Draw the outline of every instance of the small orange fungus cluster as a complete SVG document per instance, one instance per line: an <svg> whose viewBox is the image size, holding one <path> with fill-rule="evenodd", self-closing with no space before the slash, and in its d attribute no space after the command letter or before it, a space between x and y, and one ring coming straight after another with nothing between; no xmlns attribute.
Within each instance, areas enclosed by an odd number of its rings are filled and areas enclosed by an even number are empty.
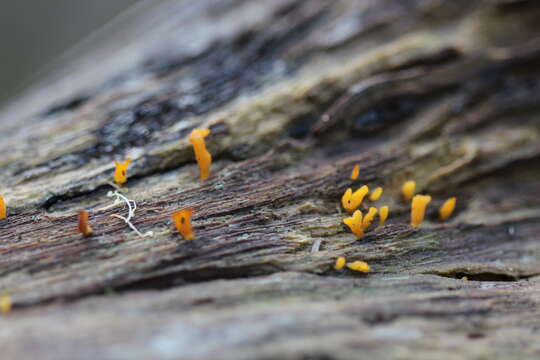
<svg viewBox="0 0 540 360"><path fill-rule="evenodd" d="M383 192L383 188L381 187L377 187L376 189L372 191L369 197L370 202L371 201L375 201L379 199Z"/></svg>
<svg viewBox="0 0 540 360"><path fill-rule="evenodd" d="M351 263L347 263L345 257L341 256L336 259L336 262L333 269L338 270L344 269L345 265L349 268L349 269L354 271L366 273L370 271L370 267L366 262L360 261L355 261Z"/></svg>
<svg viewBox="0 0 540 360"><path fill-rule="evenodd" d="M131 162L133 160L132 159L128 157L125 161L125 162L121 163L114 161L116 167L114 175L114 180L118 185L122 185L127 182L127 168Z"/></svg>
<svg viewBox="0 0 540 360"><path fill-rule="evenodd" d="M89 217L89 213L86 211L80 211L78 214L78 229L80 233L84 236L88 236L92 234L93 230L90 226L88 221Z"/></svg>
<svg viewBox="0 0 540 360"><path fill-rule="evenodd" d="M191 217L194 211L190 209L185 209L176 212L172 214L172 218L177 230L181 233L185 240L193 240L195 237L191 225Z"/></svg>
<svg viewBox="0 0 540 360"><path fill-rule="evenodd" d="M195 155L196 160L199 168L200 174L200 179L203 180L207 179L210 173L210 166L212 161L212 157L206 148L205 139L210 133L210 129L193 129L189 137L189 141L192 143Z"/></svg>
<svg viewBox="0 0 540 360"><path fill-rule="evenodd" d="M11 309L12 306L10 297L6 295L0 295L0 313L8 313Z"/></svg>
<svg viewBox="0 0 540 360"><path fill-rule="evenodd" d="M362 238L367 230L374 221L375 217L379 211L376 207L371 207L365 215L358 208L361 206L364 199L369 192L368 185L364 185L354 191L349 187L342 196L341 201L342 207L349 213L353 212L352 216L347 217L343 221L358 238ZM369 201L377 201L381 196L383 192L383 187L377 187L369 195ZM388 205L381 208L382 212L379 216L379 225L383 226L388 216ZM356 164L351 175L351 179L355 179L358 177L360 166Z"/></svg>
<svg viewBox="0 0 540 360"><path fill-rule="evenodd" d="M456 202L456 197L451 197L442 204L439 210L439 216L441 220L445 220L449 218L452 214L455 208Z"/></svg>
<svg viewBox="0 0 540 360"><path fill-rule="evenodd" d="M415 192L416 186L416 182L411 180L404 183L402 187L402 193L404 200L408 202L412 199Z"/></svg>
<svg viewBox="0 0 540 360"><path fill-rule="evenodd" d="M0 194L0 219L2 219L6 218L7 214L7 212L5 202L2 196Z"/></svg>
<svg viewBox="0 0 540 360"><path fill-rule="evenodd" d="M415 195L412 200L411 209L411 226L418 227L424 219L425 213L426 208L432 198L428 195Z"/></svg>
<svg viewBox="0 0 540 360"><path fill-rule="evenodd" d="M355 180L359 177L360 171L360 166L357 164L356 164L353 169L351 173L351 180Z"/></svg>
<svg viewBox="0 0 540 360"><path fill-rule="evenodd" d="M430 195L414 195L416 188L416 182L412 180L405 182L402 186L402 193L403 197L406 201L410 201L412 198L411 207L411 226L418 227L422 222L425 216L425 212L428 205L432 199ZM439 209L439 218L443 221L449 218L454 212L457 200L457 197L451 197L444 202Z"/></svg>
<svg viewBox="0 0 540 360"><path fill-rule="evenodd" d="M334 267L335 270L340 270L344 267L346 263L346 259L342 256L341 256L337 258Z"/></svg>
<svg viewBox="0 0 540 360"><path fill-rule="evenodd" d="M365 185L357 189L354 193L351 188L348 188L343 195L341 200L343 208L348 212L352 212L356 210L362 203L364 198L369 191L369 187Z"/></svg>

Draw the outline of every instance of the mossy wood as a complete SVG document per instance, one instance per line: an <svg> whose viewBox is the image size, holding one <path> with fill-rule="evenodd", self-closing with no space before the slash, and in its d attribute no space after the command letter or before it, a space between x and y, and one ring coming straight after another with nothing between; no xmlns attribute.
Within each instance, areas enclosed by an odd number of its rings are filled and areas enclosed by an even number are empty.
<svg viewBox="0 0 540 360"><path fill-rule="evenodd" d="M13 101L0 114L0 187L8 208L8 218L0 221L0 292L10 295L14 309L0 317L0 347L4 358L77 359L179 358L378 359L484 359L539 358L540 350L540 6L537 1L469 0L259 1L205 0L144 3L60 60L47 76ZM344 226L340 197L349 186L354 190L363 185L385 188L382 197L372 204L366 197L361 209L389 205L389 217L384 227L376 228L377 218L360 241ZM124 204L110 205L115 160L122 161L131 156L124 194L138 205L132 223L145 237L138 236L118 215L128 216ZM418 229L410 226L410 207L400 199L401 185L408 180L416 180L416 192L433 196L424 221ZM211 129L206 141L213 160L210 177L201 182L188 135L194 127ZM171 213L193 208L192 223L197 239L185 242L172 224ZM369 274L333 268L338 257L369 263ZM456 212L445 222L438 220L438 207L453 195L457 197ZM77 230L78 211L87 210L93 235L84 238ZM354 165L362 166L358 180L349 179Z"/></svg>

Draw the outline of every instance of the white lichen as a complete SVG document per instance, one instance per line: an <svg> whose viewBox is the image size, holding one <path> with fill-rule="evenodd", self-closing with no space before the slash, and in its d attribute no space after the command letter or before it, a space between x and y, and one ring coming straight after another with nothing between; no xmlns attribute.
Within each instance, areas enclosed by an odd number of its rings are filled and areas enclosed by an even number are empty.
<svg viewBox="0 0 540 360"><path fill-rule="evenodd" d="M115 206L123 202L127 205L128 209L128 216L126 217L116 214L109 215L122 220L135 232L141 237L152 236L154 235L152 231L148 231L143 234L134 226L131 222L135 215L135 210L137 209L137 205L135 201L129 199L117 190L113 192L111 191L107 192L107 197L115 197L114 203L99 210L105 210Z"/></svg>

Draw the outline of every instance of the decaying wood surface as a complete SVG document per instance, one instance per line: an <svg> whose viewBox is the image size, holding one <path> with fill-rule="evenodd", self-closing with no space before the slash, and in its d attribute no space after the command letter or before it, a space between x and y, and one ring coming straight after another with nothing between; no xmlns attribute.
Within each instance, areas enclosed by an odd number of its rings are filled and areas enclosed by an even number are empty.
<svg viewBox="0 0 540 360"><path fill-rule="evenodd" d="M537 1L401 0L282 1L206 0L143 3L92 41L96 44L74 50L51 75L7 106L0 115L0 192L7 201L9 217L0 222L0 291L12 298L13 311L0 317L0 342L3 358L78 359L204 359L355 359L359 358L482 359L539 358L540 352L540 5ZM358 240L343 226L339 200L345 188L363 185L385 187L377 206L390 205L389 223ZM113 162L129 156L133 158L125 195L138 203L133 224L143 233L152 232L153 236L140 237L113 214L128 215L124 205L111 206ZM400 184L409 179L416 179L418 191L433 196L427 219L418 230L409 226L409 207L399 199ZM201 183L187 136L194 127L210 127L209 148L214 158L211 178ZM197 240L184 242L169 221L173 210L194 208L193 222ZM372 270L368 275L332 269L337 256L369 262ZM436 208L451 195L459 198L456 213L447 223L436 220ZM94 234L86 238L77 233L77 211L88 210ZM350 171L357 162L362 167L359 181L349 180Z"/></svg>

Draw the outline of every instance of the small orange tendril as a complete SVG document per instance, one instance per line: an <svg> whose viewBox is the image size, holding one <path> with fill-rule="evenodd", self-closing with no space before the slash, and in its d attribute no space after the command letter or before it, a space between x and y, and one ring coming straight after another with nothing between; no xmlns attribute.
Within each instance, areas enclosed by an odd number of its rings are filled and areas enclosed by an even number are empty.
<svg viewBox="0 0 540 360"><path fill-rule="evenodd" d="M445 220L449 218L452 214L454 211L456 203L456 197L451 197L443 203L439 210L439 216L441 220Z"/></svg>
<svg viewBox="0 0 540 360"><path fill-rule="evenodd" d="M210 129L199 129L195 128L191 133L188 140L192 143L195 155L196 160L199 168L200 174L200 179L203 180L207 179L210 173L210 166L212 161L212 157L206 148L205 139L210 133Z"/></svg>
<svg viewBox="0 0 540 360"><path fill-rule="evenodd" d="M92 234L93 230L90 226L88 222L89 217L89 213L86 211L80 211L78 214L78 228L79 232L83 234L84 236L88 236Z"/></svg>
<svg viewBox="0 0 540 360"><path fill-rule="evenodd" d="M347 267L352 270L355 271L366 273L369 272L370 268L370 267L366 262L360 261L355 261L347 264Z"/></svg>
<svg viewBox="0 0 540 360"><path fill-rule="evenodd" d="M361 205L363 200L365 196L369 191L368 186L364 185L353 193L352 189L348 188L342 197L342 204L343 208L349 212L353 212L355 210Z"/></svg>
<svg viewBox="0 0 540 360"><path fill-rule="evenodd" d="M360 171L360 166L357 164L356 164L353 169L350 176L351 180L355 180L359 177Z"/></svg>
<svg viewBox="0 0 540 360"><path fill-rule="evenodd" d="M408 202L412 199L415 192L416 184L416 182L414 181L408 181L404 183L402 187L402 194L404 199Z"/></svg>
<svg viewBox="0 0 540 360"><path fill-rule="evenodd" d="M385 222L388 217L389 211L389 207L387 206L383 206L379 208L379 225L380 227L384 226Z"/></svg>
<svg viewBox="0 0 540 360"><path fill-rule="evenodd" d="M2 196L0 194L0 219L2 219L6 218L7 214L7 212L5 202Z"/></svg>
<svg viewBox="0 0 540 360"><path fill-rule="evenodd" d="M383 188L382 187L378 187L372 191L369 197L370 201L375 201L379 199L383 192Z"/></svg>
<svg viewBox="0 0 540 360"><path fill-rule="evenodd" d="M129 157L128 157L125 162L121 163L114 161L116 167L114 175L114 181L119 185L121 185L127 182L127 168L131 162L133 160Z"/></svg>
<svg viewBox="0 0 540 360"><path fill-rule="evenodd" d="M350 217L345 218L343 221L357 237L359 239L363 237L364 235L364 230L362 224L362 213L360 210L356 210L352 216Z"/></svg>
<svg viewBox="0 0 540 360"><path fill-rule="evenodd" d="M414 227L418 227L424 219L425 211L427 206L431 200L431 196L427 195L415 195L412 201L411 208L411 225Z"/></svg>
<svg viewBox="0 0 540 360"><path fill-rule="evenodd" d="M191 217L194 211L190 209L185 209L176 212L172 214L172 218L175 225L177 229L182 235L185 240L193 240L195 237L191 225Z"/></svg>
<svg viewBox="0 0 540 360"><path fill-rule="evenodd" d="M378 211L375 207L370 207L369 211L366 214L363 218L362 222L362 226L364 231L371 225L374 219L374 218Z"/></svg>
<svg viewBox="0 0 540 360"><path fill-rule="evenodd" d="M337 258L334 267L335 270L340 270L344 267L346 263L346 259L342 256L341 256Z"/></svg>

